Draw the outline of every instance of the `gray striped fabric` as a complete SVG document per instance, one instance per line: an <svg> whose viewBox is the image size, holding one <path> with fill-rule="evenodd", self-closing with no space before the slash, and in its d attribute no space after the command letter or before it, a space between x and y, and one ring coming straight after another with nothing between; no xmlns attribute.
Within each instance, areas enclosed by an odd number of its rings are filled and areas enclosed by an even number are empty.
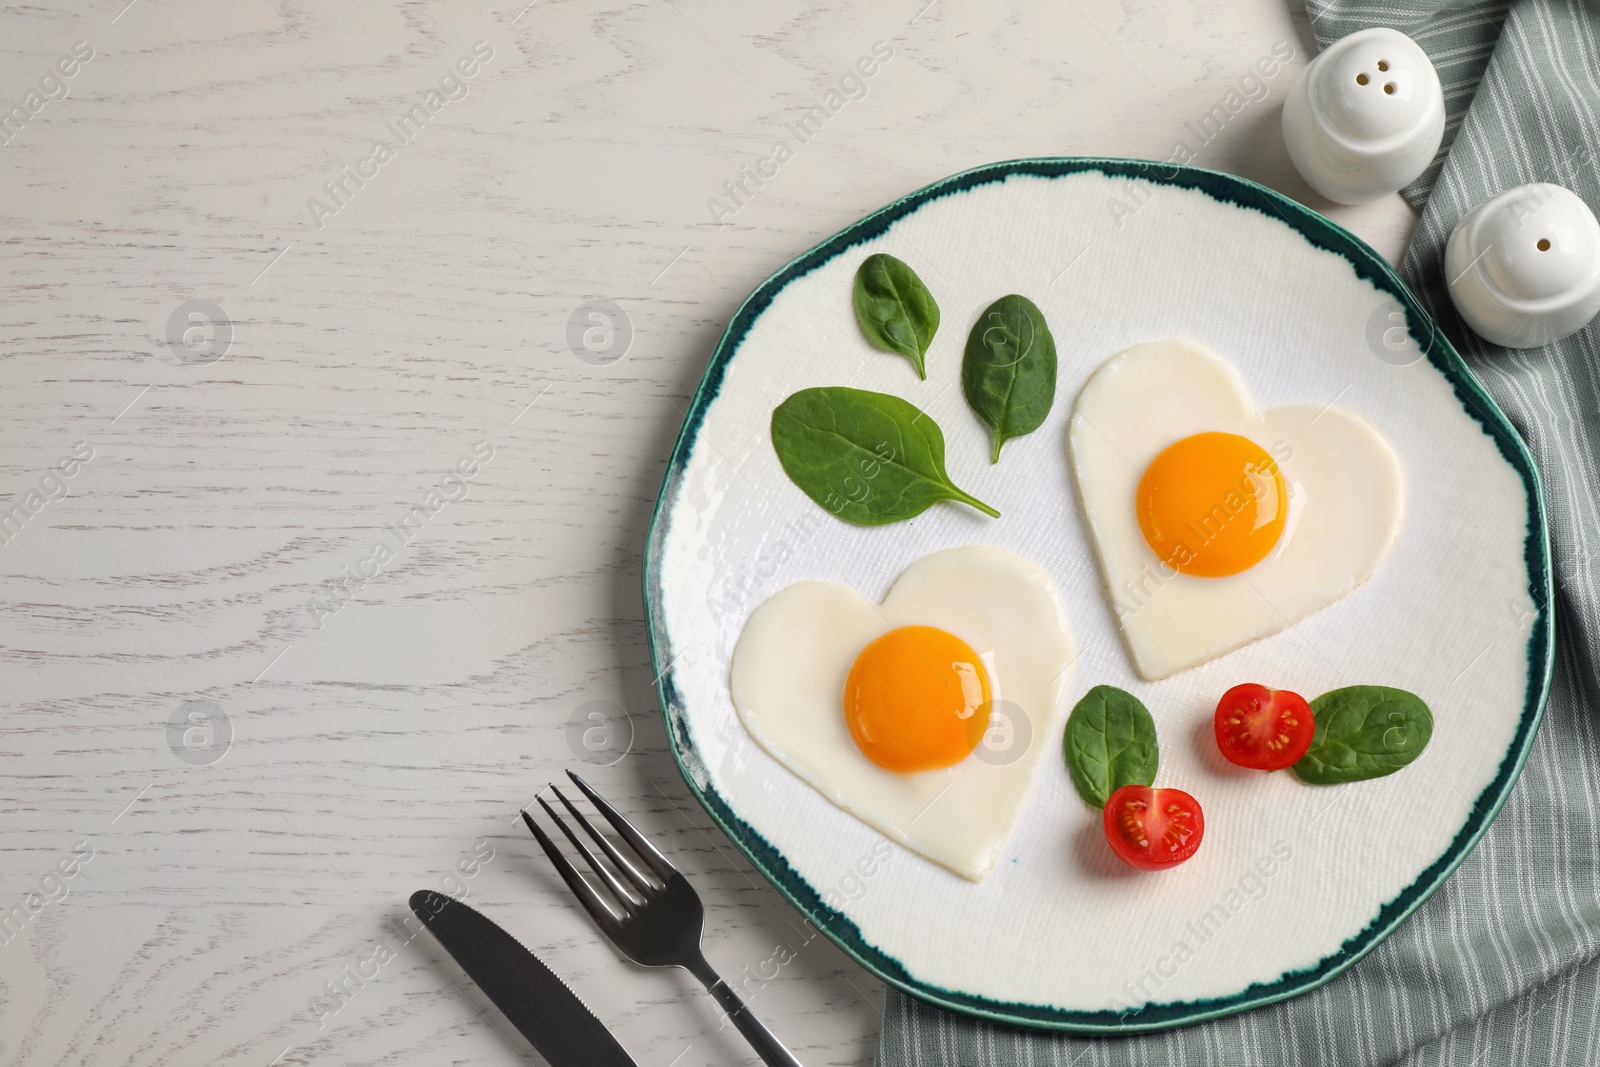
<svg viewBox="0 0 1600 1067"><path fill-rule="evenodd" d="M1600 323L1545 349L1513 351L1490 346L1469 332L1454 313L1441 272L1445 244L1454 224L1490 195L1533 180L1564 184L1600 210L1600 1L1545 0L1468 4L1413 0L1383 4L1309 0L1308 9L1320 46L1370 25L1391 25L1418 40L1438 67L1450 103L1446 153L1405 193L1424 215L1401 271L1527 441L1546 481L1556 573L1558 656L1550 706L1521 780L1492 828L1450 881L1387 941L1345 975L1311 994L1244 1015L1161 1034L1088 1040L978 1024L891 992L879 1052L879 1066L1028 1064L1043 1067L1182 1064L1407 1065L1600 1064L1600 647Z"/></svg>

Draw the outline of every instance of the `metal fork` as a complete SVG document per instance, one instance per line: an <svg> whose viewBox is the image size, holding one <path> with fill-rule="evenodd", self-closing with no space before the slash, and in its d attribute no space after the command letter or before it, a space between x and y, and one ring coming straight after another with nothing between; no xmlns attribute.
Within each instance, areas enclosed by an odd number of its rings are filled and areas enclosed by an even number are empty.
<svg viewBox="0 0 1600 1067"><path fill-rule="evenodd" d="M521 816L560 874L605 935L634 963L648 967L681 966L694 975L720 1004L765 1063L779 1067L803 1066L757 1018L706 960L701 949L704 914L700 898L684 877L641 833L575 773L566 772L654 876L649 877L627 858L552 784L551 791L632 887L632 892L609 870L542 796L538 804L559 827L611 893L609 903L567 859L525 809Z"/></svg>

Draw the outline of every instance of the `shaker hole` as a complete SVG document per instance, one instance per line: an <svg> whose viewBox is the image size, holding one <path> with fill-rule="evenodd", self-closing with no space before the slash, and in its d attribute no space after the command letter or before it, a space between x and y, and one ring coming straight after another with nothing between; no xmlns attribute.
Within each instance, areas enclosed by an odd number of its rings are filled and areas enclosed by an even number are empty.
<svg viewBox="0 0 1600 1067"><path fill-rule="evenodd" d="M1540 238L1536 245L1537 249L1542 252L1550 250L1551 244L1548 238Z"/></svg>
<svg viewBox="0 0 1600 1067"><path fill-rule="evenodd" d="M1384 85L1383 89L1386 94L1393 95L1396 90L1396 83L1390 82Z"/></svg>
<svg viewBox="0 0 1600 1067"><path fill-rule="evenodd" d="M1357 74L1355 81L1360 85L1367 85L1370 79L1365 72Z"/></svg>
<svg viewBox="0 0 1600 1067"><path fill-rule="evenodd" d="M1389 66L1386 60L1379 60L1377 64L1377 68L1380 72L1384 72L1388 70Z"/></svg>

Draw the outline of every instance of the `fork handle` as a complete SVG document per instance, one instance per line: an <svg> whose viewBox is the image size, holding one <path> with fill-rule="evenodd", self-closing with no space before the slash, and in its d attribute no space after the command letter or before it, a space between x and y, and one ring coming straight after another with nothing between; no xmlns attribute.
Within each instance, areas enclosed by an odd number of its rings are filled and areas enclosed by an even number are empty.
<svg viewBox="0 0 1600 1067"><path fill-rule="evenodd" d="M716 972L702 956L686 966L718 1002L763 1061L772 1067L803 1067L799 1060L758 1020L739 996Z"/></svg>

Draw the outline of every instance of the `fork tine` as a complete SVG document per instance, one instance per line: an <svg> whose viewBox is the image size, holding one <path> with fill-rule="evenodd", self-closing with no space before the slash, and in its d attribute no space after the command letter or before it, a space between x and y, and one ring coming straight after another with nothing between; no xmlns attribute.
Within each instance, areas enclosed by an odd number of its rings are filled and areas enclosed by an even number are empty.
<svg viewBox="0 0 1600 1067"><path fill-rule="evenodd" d="M585 815L580 812L553 784L550 788L567 810L580 824L611 861L613 865L625 875L642 897L647 899L659 888L652 883L629 861L612 844L609 839L599 832Z"/></svg>
<svg viewBox="0 0 1600 1067"><path fill-rule="evenodd" d="M677 873L677 869L641 833L573 771L567 770L568 775L578 787L656 875L664 880Z"/></svg>
<svg viewBox="0 0 1600 1067"><path fill-rule="evenodd" d="M632 914L637 905L622 884L577 835L572 829L542 797L538 797L538 802L545 812L560 828L571 843L585 858L593 872L600 877L616 898L625 915Z"/></svg>
<svg viewBox="0 0 1600 1067"><path fill-rule="evenodd" d="M549 858L571 890L607 936L614 939L620 921L618 916L607 906L584 878L579 874L554 843L524 809L520 812L524 822L539 842Z"/></svg>

